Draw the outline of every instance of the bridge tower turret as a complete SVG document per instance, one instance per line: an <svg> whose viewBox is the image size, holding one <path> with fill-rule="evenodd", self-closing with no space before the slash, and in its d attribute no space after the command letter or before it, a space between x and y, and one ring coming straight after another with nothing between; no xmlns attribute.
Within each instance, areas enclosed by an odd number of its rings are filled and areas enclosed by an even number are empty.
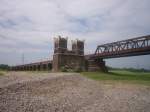
<svg viewBox="0 0 150 112"><path fill-rule="evenodd" d="M60 35L58 38L54 38L54 54L57 53L63 53L67 52L67 38L62 38Z"/></svg>
<svg viewBox="0 0 150 112"><path fill-rule="evenodd" d="M76 54L80 55L84 55L84 41L78 40L79 39L72 41L72 51Z"/></svg>

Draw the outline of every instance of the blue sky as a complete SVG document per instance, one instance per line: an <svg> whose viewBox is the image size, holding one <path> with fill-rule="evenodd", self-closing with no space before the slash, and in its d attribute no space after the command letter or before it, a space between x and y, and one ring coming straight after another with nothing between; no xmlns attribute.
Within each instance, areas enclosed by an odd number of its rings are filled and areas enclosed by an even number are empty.
<svg viewBox="0 0 150 112"><path fill-rule="evenodd" d="M150 1L148 0L0 0L0 63L8 64L12 65L21 64L21 57L24 52L26 63L52 58L53 50L53 38L59 35L66 37L67 36L70 40L78 38L78 39L85 40L85 50L86 54L93 53L97 45L115 41L120 40L146 35L150 35ZM140 56L136 57L115 59L106 60L107 65L118 67L134 67L145 68L150 69L150 56Z"/></svg>

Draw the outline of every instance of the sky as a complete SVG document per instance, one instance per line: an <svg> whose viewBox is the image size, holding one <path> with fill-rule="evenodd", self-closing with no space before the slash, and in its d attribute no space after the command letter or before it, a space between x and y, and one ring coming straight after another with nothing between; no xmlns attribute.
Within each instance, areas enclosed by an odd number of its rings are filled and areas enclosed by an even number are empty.
<svg viewBox="0 0 150 112"><path fill-rule="evenodd" d="M111 42L142 36L150 34L150 0L0 0L0 63L12 65L22 64L22 58L24 54L25 63L40 61L50 59L52 59L53 51L53 38L59 35L64 37L68 37L69 40L77 39L85 40L85 54L93 53L98 45ZM145 56L140 56L125 58L110 59L106 60L106 64L110 66L117 67L128 67L143 68L150 69L150 55Z"/></svg>

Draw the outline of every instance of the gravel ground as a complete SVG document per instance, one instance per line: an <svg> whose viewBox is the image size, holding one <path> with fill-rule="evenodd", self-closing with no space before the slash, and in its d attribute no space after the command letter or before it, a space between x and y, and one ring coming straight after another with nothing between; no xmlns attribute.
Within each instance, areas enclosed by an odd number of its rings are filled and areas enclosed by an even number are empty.
<svg viewBox="0 0 150 112"><path fill-rule="evenodd" d="M116 83L108 83L100 82L88 79L79 74L73 73L43 73L39 74L22 72L10 72L4 76L0 76L0 112L150 112L150 87L147 86Z"/></svg>

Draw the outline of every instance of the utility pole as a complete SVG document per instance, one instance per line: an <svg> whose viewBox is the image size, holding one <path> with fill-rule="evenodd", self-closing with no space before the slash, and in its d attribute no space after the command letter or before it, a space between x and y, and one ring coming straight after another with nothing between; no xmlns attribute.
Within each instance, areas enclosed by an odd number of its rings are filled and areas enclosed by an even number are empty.
<svg viewBox="0 0 150 112"><path fill-rule="evenodd" d="M22 55L22 64L24 64L24 52Z"/></svg>

